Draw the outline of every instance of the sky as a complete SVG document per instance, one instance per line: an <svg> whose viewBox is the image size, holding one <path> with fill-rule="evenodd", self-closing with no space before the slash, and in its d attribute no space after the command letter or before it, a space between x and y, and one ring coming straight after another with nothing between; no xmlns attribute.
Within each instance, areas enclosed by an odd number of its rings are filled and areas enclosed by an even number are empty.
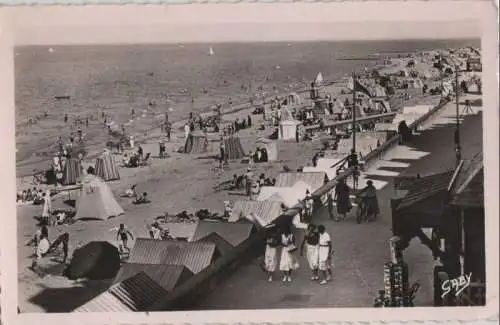
<svg viewBox="0 0 500 325"><path fill-rule="evenodd" d="M217 7L213 5L159 6L118 6L78 7L26 7L8 8L12 11L7 14L11 20L16 45L69 44L123 44L184 42L281 41L392 39L428 39L479 38L481 34L481 25L473 15L466 15L463 10L455 12L447 10L446 14L436 14L436 10L422 11L422 7L392 6L390 12L381 7L353 6L330 9L296 6L279 4L275 6L260 5L260 8L235 5Z"/></svg>

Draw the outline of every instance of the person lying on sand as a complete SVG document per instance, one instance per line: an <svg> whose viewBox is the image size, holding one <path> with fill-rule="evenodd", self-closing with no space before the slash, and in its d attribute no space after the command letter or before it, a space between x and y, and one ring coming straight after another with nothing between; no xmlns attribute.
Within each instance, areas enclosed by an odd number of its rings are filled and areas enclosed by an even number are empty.
<svg viewBox="0 0 500 325"><path fill-rule="evenodd" d="M120 195L122 197L135 198L137 197L136 188L137 184L134 184L128 189Z"/></svg>
<svg viewBox="0 0 500 325"><path fill-rule="evenodd" d="M151 202L148 198L148 194L149 193L145 192L141 195L143 196L136 197L138 198L132 203L137 204L147 204Z"/></svg>

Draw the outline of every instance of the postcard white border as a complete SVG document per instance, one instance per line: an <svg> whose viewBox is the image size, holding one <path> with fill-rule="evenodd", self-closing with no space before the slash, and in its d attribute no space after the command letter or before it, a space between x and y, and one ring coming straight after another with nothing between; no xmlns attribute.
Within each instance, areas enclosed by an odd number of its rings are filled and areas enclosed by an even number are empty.
<svg viewBox="0 0 500 325"><path fill-rule="evenodd" d="M0 164L0 177L2 184L0 199L4 212L1 230L2 318L9 324L112 324L243 323L298 323L344 321L348 322L473 320L487 318L498 314L498 194L499 120L498 75L493 73L498 71L498 37L496 9L490 2L459 1L427 2L388 2L363 3L227 4L208 5L200 4L167 6L163 5L125 5L21 7L0 8L0 106L2 110L0 146L4 154ZM58 28L85 24L99 26L127 24L142 28L152 24L176 30L178 34L196 24L215 26L238 23L240 27L255 24L277 27L280 23L300 30L300 24L328 24L334 22L403 22L458 21L480 21L481 30L484 79L484 140L485 187L487 244L487 307L472 308L340 309L315 309L212 311L192 312L80 314L17 314L16 210L15 205L15 159L14 122L13 45L20 29L47 26ZM287 27L269 35L279 38L270 40L294 40L294 28ZM199 34L199 41L206 41L218 35ZM196 41L192 34L190 40L176 40L183 42ZM267 35L253 35L261 40Z"/></svg>

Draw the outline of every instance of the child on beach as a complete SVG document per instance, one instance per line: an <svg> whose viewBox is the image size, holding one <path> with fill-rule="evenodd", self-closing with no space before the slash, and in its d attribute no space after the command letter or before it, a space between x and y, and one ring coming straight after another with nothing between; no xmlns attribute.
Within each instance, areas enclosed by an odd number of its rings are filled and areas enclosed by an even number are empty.
<svg viewBox="0 0 500 325"><path fill-rule="evenodd" d="M120 224L117 234L117 239L120 253L123 254L125 249L128 253L130 253L130 249L128 246L128 241L129 235L132 240L134 239L134 238L133 234L127 229L126 228L124 224Z"/></svg>

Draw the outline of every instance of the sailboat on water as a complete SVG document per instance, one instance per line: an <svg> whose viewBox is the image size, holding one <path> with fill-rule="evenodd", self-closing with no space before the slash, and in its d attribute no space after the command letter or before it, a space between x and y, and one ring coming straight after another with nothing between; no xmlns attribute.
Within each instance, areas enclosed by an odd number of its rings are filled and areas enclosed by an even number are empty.
<svg viewBox="0 0 500 325"><path fill-rule="evenodd" d="M212 47L210 47L209 51L209 55L212 56L214 55L214 52Z"/></svg>

